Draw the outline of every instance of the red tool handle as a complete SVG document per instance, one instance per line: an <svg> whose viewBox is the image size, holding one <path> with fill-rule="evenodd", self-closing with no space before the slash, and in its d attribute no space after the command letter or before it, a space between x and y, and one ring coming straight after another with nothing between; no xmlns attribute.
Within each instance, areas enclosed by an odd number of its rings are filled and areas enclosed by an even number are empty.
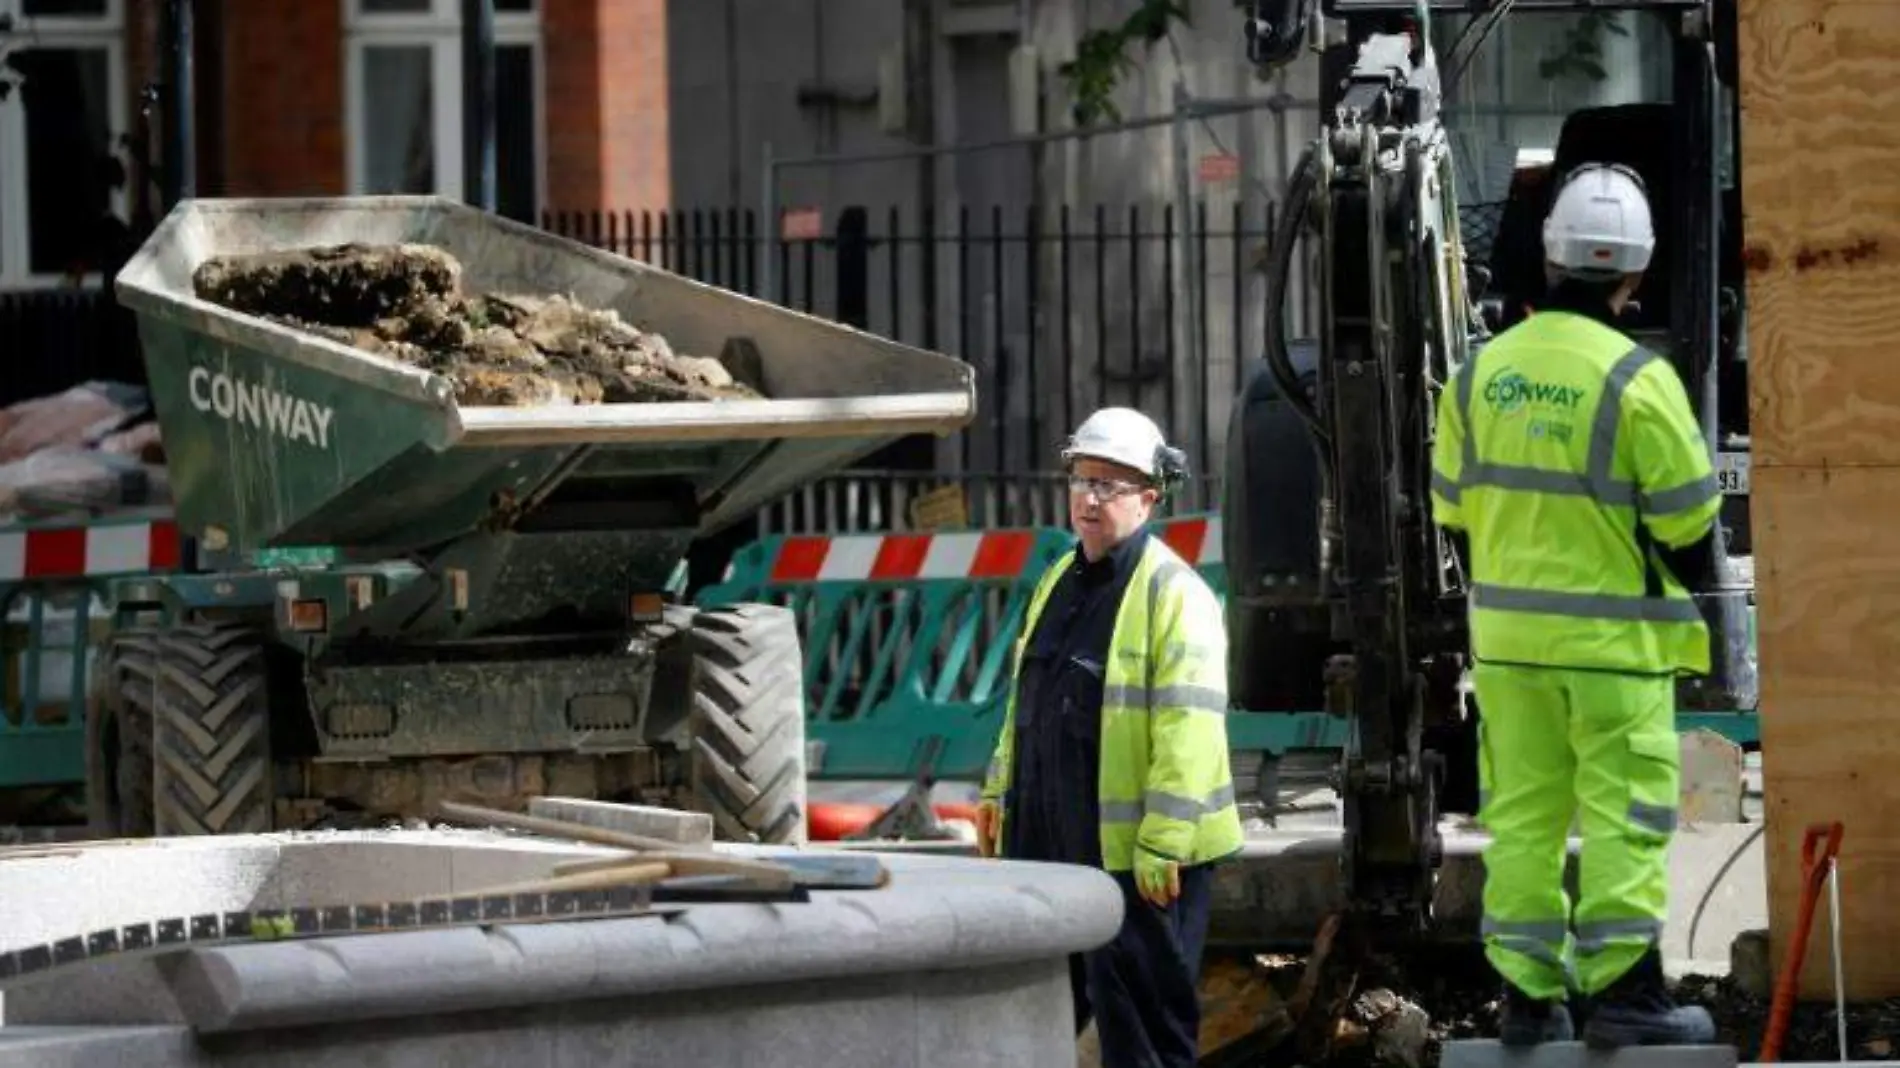
<svg viewBox="0 0 1900 1068"><path fill-rule="evenodd" d="M1805 954L1815 906L1828 876L1831 863L1837 858L1844 827L1840 821L1811 824L1806 832L1802 846L1803 883L1797 921L1789 951L1776 985L1759 1061L1765 1063L1778 1061L1794 1002L1799 976L1805 961ZM1823 842L1821 853L1816 855L1817 844Z"/></svg>

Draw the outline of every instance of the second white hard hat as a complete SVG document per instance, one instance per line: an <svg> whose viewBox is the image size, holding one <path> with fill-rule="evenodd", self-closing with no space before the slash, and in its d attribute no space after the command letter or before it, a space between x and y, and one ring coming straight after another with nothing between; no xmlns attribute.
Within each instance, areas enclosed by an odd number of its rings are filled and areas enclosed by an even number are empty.
<svg viewBox="0 0 1900 1068"><path fill-rule="evenodd" d="M1629 168L1614 164L1585 163L1566 176L1544 225L1543 234L1546 259L1574 277L1609 279L1647 269L1655 243L1650 206L1640 178Z"/></svg>
<svg viewBox="0 0 1900 1068"><path fill-rule="evenodd" d="M1161 465L1166 444L1159 427L1141 412L1125 407L1111 407L1098 410L1090 415L1067 441L1060 454L1065 465L1077 458L1086 456L1121 464L1139 471L1152 479L1162 476Z"/></svg>

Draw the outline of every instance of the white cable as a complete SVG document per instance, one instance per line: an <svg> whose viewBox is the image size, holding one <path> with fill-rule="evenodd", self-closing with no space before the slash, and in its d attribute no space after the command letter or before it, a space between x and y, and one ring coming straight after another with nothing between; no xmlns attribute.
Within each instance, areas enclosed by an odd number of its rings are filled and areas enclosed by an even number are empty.
<svg viewBox="0 0 1900 1068"><path fill-rule="evenodd" d="M1840 919L1839 867L1837 858L1829 858L1830 918L1835 996L1837 1016L1838 1059L1844 1063L1848 1060L1846 1017L1842 962Z"/></svg>

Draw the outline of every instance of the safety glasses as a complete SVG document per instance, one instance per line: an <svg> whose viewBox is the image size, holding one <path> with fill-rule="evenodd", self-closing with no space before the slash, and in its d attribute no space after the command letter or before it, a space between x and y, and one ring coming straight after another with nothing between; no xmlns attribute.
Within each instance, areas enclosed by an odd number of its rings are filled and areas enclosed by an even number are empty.
<svg viewBox="0 0 1900 1068"><path fill-rule="evenodd" d="M1099 478L1071 475L1067 481L1071 494L1078 496L1093 496L1104 503L1130 494L1138 493L1144 488L1143 484L1117 479Z"/></svg>

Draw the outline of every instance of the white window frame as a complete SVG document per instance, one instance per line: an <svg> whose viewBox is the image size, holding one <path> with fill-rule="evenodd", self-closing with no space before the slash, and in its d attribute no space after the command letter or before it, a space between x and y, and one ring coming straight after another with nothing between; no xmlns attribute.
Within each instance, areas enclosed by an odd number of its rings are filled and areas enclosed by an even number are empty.
<svg viewBox="0 0 1900 1068"><path fill-rule="evenodd" d="M420 46L431 49L435 194L458 199L465 198L461 32L461 0L430 0L427 13L377 14L365 11L361 0L338 0L343 4L346 126L346 179L350 195L366 193L365 169L367 153L362 76L366 48ZM535 0L532 12L495 12L495 46L527 47L531 54L531 77L534 93L532 128L537 220L547 205L547 152L545 50L543 39L540 0Z"/></svg>
<svg viewBox="0 0 1900 1068"><path fill-rule="evenodd" d="M103 17L26 17L24 0L0 0L0 14L11 18L14 29L7 39L8 47L101 49L106 53L108 135L113 141L106 147L127 169L127 184L111 192L107 207L123 219L127 216L131 165L116 141L129 130L124 0L107 0ZM67 274L29 271L30 249L29 173L26 117L22 95L16 88L0 106L0 290L47 289L68 286ZM96 274L86 275L85 286L102 285Z"/></svg>

